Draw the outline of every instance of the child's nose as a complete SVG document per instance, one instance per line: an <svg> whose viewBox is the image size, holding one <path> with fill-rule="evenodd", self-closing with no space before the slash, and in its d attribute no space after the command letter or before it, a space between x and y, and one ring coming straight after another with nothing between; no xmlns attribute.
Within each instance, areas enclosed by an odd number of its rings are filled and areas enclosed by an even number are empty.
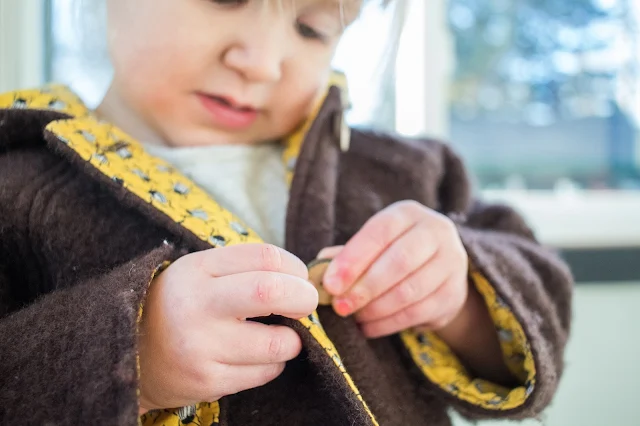
<svg viewBox="0 0 640 426"><path fill-rule="evenodd" d="M244 38L233 45L224 53L223 61L226 65L242 75L246 80L257 82L275 82L280 80L282 72L282 65L287 55L286 52L287 49L285 36L267 28L263 31L257 29L250 35Z"/></svg>

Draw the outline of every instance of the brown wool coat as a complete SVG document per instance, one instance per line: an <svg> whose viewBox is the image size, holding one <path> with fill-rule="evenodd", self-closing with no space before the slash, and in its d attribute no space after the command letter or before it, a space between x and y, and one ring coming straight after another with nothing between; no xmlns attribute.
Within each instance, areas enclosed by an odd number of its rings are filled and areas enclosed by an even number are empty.
<svg viewBox="0 0 640 426"><path fill-rule="evenodd" d="M134 425L137 421L136 326L138 311L155 268L186 253L210 248L210 245L78 157L55 135L43 129L50 122L68 117L53 110L9 108L0 110L0 424L57 425ZM307 263L324 247L344 243L377 211L397 201L411 199L455 218L471 262L512 310L528 339L536 370L535 384L521 406L507 410L495 410L470 403L424 377L397 336L371 341L364 339L352 319L340 319L329 308L319 307L319 319L341 356L343 363L380 425L406 426L411 425L443 426L451 424L446 411L451 406L470 418L522 418L538 415L552 399L563 369L563 354L569 331L572 280L566 266L550 251L539 245L522 219L508 207L482 204L474 199L462 162L446 145L430 140L411 140L354 129L349 152L342 153L334 136L333 118L341 112L339 95L332 90L307 135L296 166L286 224L286 248ZM286 324L300 332L305 351L289 364L283 375L268 385L221 399L220 425L257 425L369 425L373 424L331 359L301 323L276 317L270 321Z"/></svg>

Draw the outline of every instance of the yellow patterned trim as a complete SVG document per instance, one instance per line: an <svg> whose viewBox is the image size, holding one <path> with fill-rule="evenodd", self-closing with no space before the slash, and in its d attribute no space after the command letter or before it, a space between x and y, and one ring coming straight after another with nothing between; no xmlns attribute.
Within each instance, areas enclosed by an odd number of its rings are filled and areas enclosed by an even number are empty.
<svg viewBox="0 0 640 426"><path fill-rule="evenodd" d="M140 143L115 126L98 120L71 91L62 86L49 86L39 90L29 90L0 95L0 108L54 109L75 117L51 122L46 128L87 163L115 182L158 210L214 247L220 247L236 244L261 242L260 237L246 226L230 212L224 209L203 190L167 163L146 153ZM181 419L198 416L206 424L215 424L219 416L219 405L215 402L173 410L154 411L139 418L144 426L168 424L180 424ZM346 382L376 426L378 423L343 364L337 350L321 326L318 316L315 313L299 321L320 344L342 374ZM315 114L296 132L286 140L284 159L293 162L297 157L306 133L311 125ZM330 80L333 85L338 80Z"/></svg>
<svg viewBox="0 0 640 426"><path fill-rule="evenodd" d="M219 425L220 419L220 406L218 402L202 403L193 406L170 410L153 410L139 417L139 426L173 426L188 425L213 426Z"/></svg>
<svg viewBox="0 0 640 426"><path fill-rule="evenodd" d="M166 162L148 154L139 143L111 124L98 122L91 118L54 121L45 128L56 135L83 159L105 175L189 230L203 240L214 246L224 246L242 243L255 243L260 241L259 237L238 219L211 199L208 194Z"/></svg>
<svg viewBox="0 0 640 426"><path fill-rule="evenodd" d="M57 111L75 117L83 117L91 115L91 111L85 106L81 99L65 86L53 84L40 88L16 91L0 94L0 108L25 109L37 109Z"/></svg>
<svg viewBox="0 0 640 426"><path fill-rule="evenodd" d="M497 295L495 290L483 275L474 271L470 277L487 304L491 316L498 332L505 362L515 376L524 385L511 389L503 387L485 380L471 377L457 357L444 342L435 333L410 330L401 333L401 338L413 360L427 378L444 390L462 400L485 409L502 411L514 409L523 405L534 389L536 372L533 355L524 330L509 307Z"/></svg>

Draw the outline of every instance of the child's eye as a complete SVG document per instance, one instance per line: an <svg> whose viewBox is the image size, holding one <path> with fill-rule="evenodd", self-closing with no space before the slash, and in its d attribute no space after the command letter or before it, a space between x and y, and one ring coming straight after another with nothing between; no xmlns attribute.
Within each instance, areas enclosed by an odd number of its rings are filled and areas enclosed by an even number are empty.
<svg viewBox="0 0 640 426"><path fill-rule="evenodd" d="M326 35L322 34L310 26L301 22L297 22L296 25L298 33L304 38L313 40L326 41Z"/></svg>
<svg viewBox="0 0 640 426"><path fill-rule="evenodd" d="M241 6L246 4L250 0L209 0L212 2L220 5L227 6Z"/></svg>

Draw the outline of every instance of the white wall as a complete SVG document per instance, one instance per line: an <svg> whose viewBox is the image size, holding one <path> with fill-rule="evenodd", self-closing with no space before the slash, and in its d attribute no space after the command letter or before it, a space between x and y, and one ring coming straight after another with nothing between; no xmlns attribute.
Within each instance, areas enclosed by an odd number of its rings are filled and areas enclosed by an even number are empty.
<svg viewBox="0 0 640 426"><path fill-rule="evenodd" d="M640 378L640 282L635 283L615 284L607 283L578 285L575 292L574 317L572 333L566 356L566 371L556 398L540 422L532 420L520 423L512 422L480 422L476 426L640 426L640 404L638 398L638 382ZM457 418L454 426L471 426L464 421Z"/></svg>

